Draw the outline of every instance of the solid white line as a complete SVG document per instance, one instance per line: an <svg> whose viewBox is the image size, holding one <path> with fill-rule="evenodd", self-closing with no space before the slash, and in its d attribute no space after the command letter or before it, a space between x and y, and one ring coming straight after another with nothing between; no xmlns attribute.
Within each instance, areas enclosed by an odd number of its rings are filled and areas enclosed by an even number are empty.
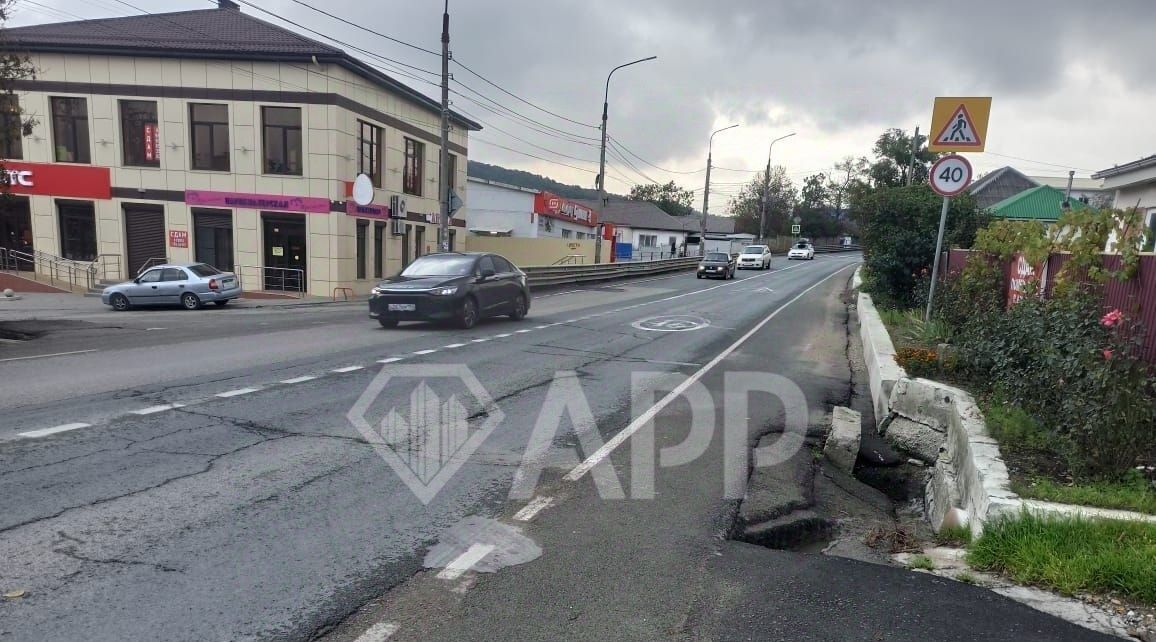
<svg viewBox="0 0 1156 642"><path fill-rule="evenodd" d="M389 622L380 622L367 629L363 634L356 638L355 642L384 642L394 635L400 629L399 625Z"/></svg>
<svg viewBox="0 0 1156 642"><path fill-rule="evenodd" d="M149 407L139 410L131 411L131 414L144 416L184 407L184 404L174 403L172 404L168 404Z"/></svg>
<svg viewBox="0 0 1156 642"><path fill-rule="evenodd" d="M19 357L0 359L0 362L5 362L37 359L61 356L81 354L96 352L96 349L89 349L87 350L83 350L37 355L31 356Z"/></svg>
<svg viewBox="0 0 1156 642"><path fill-rule="evenodd" d="M229 398L257 392L261 389L257 388L249 388L237 389L217 394L214 396L221 398Z"/></svg>
<svg viewBox="0 0 1156 642"><path fill-rule="evenodd" d="M554 503L554 499L549 497L537 497L530 502L514 515L513 519L517 521L530 521L539 513L550 506Z"/></svg>
<svg viewBox="0 0 1156 642"><path fill-rule="evenodd" d="M301 383L317 379L317 377L315 376L308 375L295 378L284 380L279 383L286 384L294 384Z"/></svg>
<svg viewBox="0 0 1156 642"><path fill-rule="evenodd" d="M618 447L649 422L655 418L663 409L758 332L782 311L850 266L850 265L841 268L809 287L773 311L750 330L672 390L658 402L633 421L583 462L568 473L563 479L573 482L580 479L595 466L604 460Z"/></svg>
<svg viewBox="0 0 1156 642"><path fill-rule="evenodd" d="M403 360L403 357L391 357L377 361L377 363L386 364L395 363L399 361Z"/></svg>
<svg viewBox="0 0 1156 642"><path fill-rule="evenodd" d="M437 350L435 349L428 349L426 350L422 350L413 352L414 355L426 355L431 354L437 352Z"/></svg>
<svg viewBox="0 0 1156 642"><path fill-rule="evenodd" d="M71 423L53 427L18 433L19 437L34 438L41 437L82 428L90 427L92 424L82 423Z"/></svg>
<svg viewBox="0 0 1156 642"><path fill-rule="evenodd" d="M351 366L334 369L330 372L339 373L347 373L357 371L363 369L365 366Z"/></svg>
<svg viewBox="0 0 1156 642"><path fill-rule="evenodd" d="M495 546L490 544L480 544L476 543L471 545L468 549L452 561L437 575L438 579L449 580L455 580L479 562L487 555L494 550Z"/></svg>
<svg viewBox="0 0 1156 642"><path fill-rule="evenodd" d="M451 344L444 346L444 349L454 349L458 348L463 347L468 344L462 343L454 343L456 344Z"/></svg>

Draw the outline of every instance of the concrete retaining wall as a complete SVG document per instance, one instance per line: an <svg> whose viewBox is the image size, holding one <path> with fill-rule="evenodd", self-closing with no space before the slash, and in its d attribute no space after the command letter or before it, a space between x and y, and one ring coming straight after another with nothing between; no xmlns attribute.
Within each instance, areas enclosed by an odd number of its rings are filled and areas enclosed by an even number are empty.
<svg viewBox="0 0 1156 642"><path fill-rule="evenodd" d="M870 296L864 293L858 293L857 308L860 324L860 337L862 342L875 414L877 418L887 417L890 412L890 401L895 384L900 379L906 377L906 372L895 362L895 348L887 331Z"/></svg>

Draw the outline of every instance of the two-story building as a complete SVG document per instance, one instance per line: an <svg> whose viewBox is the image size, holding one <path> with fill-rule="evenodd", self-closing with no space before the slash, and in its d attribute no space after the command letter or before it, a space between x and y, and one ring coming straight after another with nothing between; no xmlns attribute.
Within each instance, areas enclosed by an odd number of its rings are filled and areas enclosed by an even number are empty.
<svg viewBox="0 0 1156 642"><path fill-rule="evenodd" d="M440 104L395 79L374 64L246 14L228 0L219 0L219 8L13 28L7 31L10 48L28 55L38 71L35 78L18 81L6 109L0 153L11 180L9 205L0 208L0 246L11 252L96 263L107 278L127 278L152 261L200 261L240 273L245 290L302 290L327 297L338 286L365 293L378 280L437 247ZM454 113L449 141L451 186L464 195L468 134L481 126ZM357 206L349 195L358 174L367 174L376 188L372 205ZM28 137L19 135L12 100L37 122ZM465 224L455 219L450 241L459 245Z"/></svg>

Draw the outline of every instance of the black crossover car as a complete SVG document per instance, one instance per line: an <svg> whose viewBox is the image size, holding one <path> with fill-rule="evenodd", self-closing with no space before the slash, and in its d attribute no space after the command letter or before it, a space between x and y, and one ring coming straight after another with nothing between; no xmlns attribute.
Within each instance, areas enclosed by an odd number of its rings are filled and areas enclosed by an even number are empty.
<svg viewBox="0 0 1156 642"><path fill-rule="evenodd" d="M369 303L370 317L378 320L383 327L394 327L401 321L454 321L462 328L471 328L482 318L505 315L518 321L527 315L531 298L525 274L506 259L498 255L483 253L437 253L418 258L398 275L384 280L373 289Z"/></svg>
<svg viewBox="0 0 1156 642"><path fill-rule="evenodd" d="M735 258L725 253L719 252L709 252L704 256L699 265L697 273L697 279L720 277L725 280L734 278L737 267Z"/></svg>

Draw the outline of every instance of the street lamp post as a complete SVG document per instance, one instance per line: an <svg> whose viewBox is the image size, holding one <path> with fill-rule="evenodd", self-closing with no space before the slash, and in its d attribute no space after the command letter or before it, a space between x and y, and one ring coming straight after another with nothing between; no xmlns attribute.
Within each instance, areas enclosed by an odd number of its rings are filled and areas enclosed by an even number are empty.
<svg viewBox="0 0 1156 642"><path fill-rule="evenodd" d="M651 56L617 66L611 70L607 77L604 94L604 100L601 124L601 137L600 166L597 179L599 196L598 203L598 215L597 236L595 246L595 263L601 263L601 250L603 238L603 220L607 199L605 185L608 106L608 92L611 78L616 71L625 67L656 59L658 56Z"/></svg>
<svg viewBox="0 0 1156 642"><path fill-rule="evenodd" d="M764 177L763 196L760 210L760 214L758 234L760 243L764 240L765 232L765 220L767 212L769 200L769 176L771 169L771 157L773 150L773 146L777 142L796 135L795 132L783 136L771 141L768 153L768 158L766 170Z"/></svg>
<svg viewBox="0 0 1156 642"><path fill-rule="evenodd" d="M708 144L708 154L704 192L704 197L703 212L701 221L699 246L700 248L700 255L705 255L705 243L706 239L709 202L710 177L712 164L712 155L713 139L715 135L721 132L738 127L739 123L713 131L711 135Z"/></svg>

